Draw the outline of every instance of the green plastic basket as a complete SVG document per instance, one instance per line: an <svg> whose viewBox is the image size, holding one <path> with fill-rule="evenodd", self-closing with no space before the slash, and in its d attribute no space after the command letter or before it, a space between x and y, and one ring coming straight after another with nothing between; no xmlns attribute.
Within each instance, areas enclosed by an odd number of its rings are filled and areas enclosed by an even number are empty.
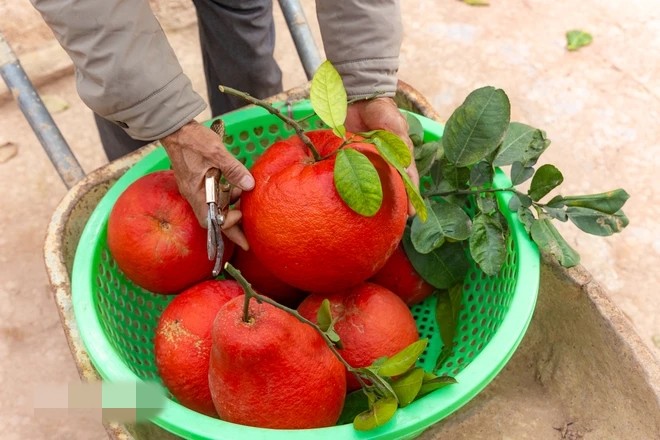
<svg viewBox="0 0 660 440"><path fill-rule="evenodd" d="M391 421L376 430L356 432L350 424L326 428L302 430L275 430L250 427L221 421L187 409L169 398L164 408L152 421L164 429L188 439L266 439L270 440L403 439L415 437L471 400L498 374L517 348L528 326L534 310L539 284L539 254L514 214L507 211L505 215L512 233L508 243L506 262L497 276L487 276L472 264L464 283L462 309L460 313L454 353L439 373L453 375L459 383L435 391L399 410ZM108 216L116 200L129 184L147 173L169 168L170 164L164 150L160 147L128 170L110 189L93 212L82 234L75 257L72 279L72 296L74 312L83 342L96 369L104 380L114 382L139 381L160 381L155 364L152 342L159 315L173 297L153 294L132 284L118 268L107 248L106 233ZM221 116L226 126L225 144L249 168L260 153L277 139L290 136L293 132L278 119L261 108L250 107ZM435 303L432 298L413 308L420 335L429 339L428 347L418 364L430 371L443 346L434 318ZM437 140L442 134L442 125L418 114L425 131L425 141ZM312 113L309 101L301 101L292 106L293 115L297 120ZM508 206L508 194L500 192L496 195L501 206ZM306 119L307 128L321 128L318 118ZM509 184L501 171L496 177L496 185L501 187Z"/></svg>

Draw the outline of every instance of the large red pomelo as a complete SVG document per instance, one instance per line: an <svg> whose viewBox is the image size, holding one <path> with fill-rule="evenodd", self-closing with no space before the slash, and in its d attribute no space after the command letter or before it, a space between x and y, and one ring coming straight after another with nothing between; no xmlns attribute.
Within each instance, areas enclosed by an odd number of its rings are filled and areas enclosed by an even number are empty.
<svg viewBox="0 0 660 440"><path fill-rule="evenodd" d="M387 164L372 145L358 142L349 144L344 148L353 148L365 154L374 165L379 174L383 191L383 202L378 212L372 217L363 216L350 209L340 197L336 189L333 175L337 149L345 142L328 130L320 130L306 133L323 159L315 162L308 149L297 136L273 144L256 161L251 170L256 182L254 189L243 193L241 201L244 231L252 249L263 264L280 279L302 290L318 292L333 291L359 284L369 278L383 266L401 239L407 218L407 198L403 181L394 168Z"/></svg>
<svg viewBox="0 0 660 440"><path fill-rule="evenodd" d="M229 301L221 309L214 323L212 336L213 340L209 372L209 383L214 404L220 418L233 423L267 428L298 429L325 427L335 425L342 411L346 390L346 378L344 366L332 353L319 333L310 326L299 321L292 315L269 304L250 301L248 322L243 321L244 296Z"/></svg>

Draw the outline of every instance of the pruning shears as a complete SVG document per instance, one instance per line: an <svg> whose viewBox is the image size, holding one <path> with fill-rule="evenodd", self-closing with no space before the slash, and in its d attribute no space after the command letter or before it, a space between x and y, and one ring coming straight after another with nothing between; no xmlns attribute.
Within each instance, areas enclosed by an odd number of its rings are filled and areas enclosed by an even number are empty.
<svg viewBox="0 0 660 440"><path fill-rule="evenodd" d="M207 255L209 260L216 260L211 274L215 277L219 275L221 271L221 267L224 251L224 243L222 237L221 229L226 219L229 210L231 190L231 184L227 183L221 175L220 169L212 168L206 172L205 179L205 184L206 202L208 206L207 223ZM222 140L224 133L224 124L219 118L212 123L211 128Z"/></svg>

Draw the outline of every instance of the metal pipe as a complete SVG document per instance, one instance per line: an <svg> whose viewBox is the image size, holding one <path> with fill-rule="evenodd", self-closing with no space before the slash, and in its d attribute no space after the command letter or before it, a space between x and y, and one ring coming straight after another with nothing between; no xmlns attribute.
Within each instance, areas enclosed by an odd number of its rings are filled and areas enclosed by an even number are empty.
<svg viewBox="0 0 660 440"><path fill-rule="evenodd" d="M310 81L322 60L319 51L314 42L314 40L303 10L298 0L279 0L280 7L286 21L307 77Z"/></svg>
<svg viewBox="0 0 660 440"><path fill-rule="evenodd" d="M86 175L63 136L19 62L16 56L0 31L0 74L18 103L20 108L67 188L71 187Z"/></svg>

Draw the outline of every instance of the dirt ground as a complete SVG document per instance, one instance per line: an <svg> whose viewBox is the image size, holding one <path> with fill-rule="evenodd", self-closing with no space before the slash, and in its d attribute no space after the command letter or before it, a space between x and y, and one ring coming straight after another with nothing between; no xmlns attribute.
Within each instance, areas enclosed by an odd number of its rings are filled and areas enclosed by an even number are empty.
<svg viewBox="0 0 660 440"><path fill-rule="evenodd" d="M655 172L660 164L660 57L660 11L653 0L557 2L551 0L494 2L488 7L472 7L458 1L419 0L402 2L405 31L399 77L420 91L446 120L472 89L489 84L505 90L511 100L512 119L542 128L553 142L542 161L555 164L564 174L563 194L587 194L622 187L632 195L624 209L631 223L621 235L605 238L588 236L567 223L558 227L582 258L582 263L606 289L636 327L642 339L660 356L660 302L657 298L660 275L660 194L654 187ZM35 419L32 412L33 396L39 385L77 380L77 375L53 303L43 262L42 243L52 212L67 191L13 100L0 100L0 267L0 419L4 439L106 439L102 426L92 417L77 416ZM64 68L60 79L49 81L38 89L42 95L63 100L69 107L54 113L54 118L87 174L106 163L89 109L78 99L73 78ZM171 0L152 3L184 67L198 91L205 91L192 4ZM0 29L22 59L53 45L53 38L27 0L0 0ZM306 79L277 6L278 37L276 55L285 74L285 89L303 84ZM576 27L592 33L594 43L576 52L565 50L565 32ZM302 1L320 48L320 38L315 21L313 0ZM40 77L49 73L49 60L35 61L31 76Z"/></svg>

